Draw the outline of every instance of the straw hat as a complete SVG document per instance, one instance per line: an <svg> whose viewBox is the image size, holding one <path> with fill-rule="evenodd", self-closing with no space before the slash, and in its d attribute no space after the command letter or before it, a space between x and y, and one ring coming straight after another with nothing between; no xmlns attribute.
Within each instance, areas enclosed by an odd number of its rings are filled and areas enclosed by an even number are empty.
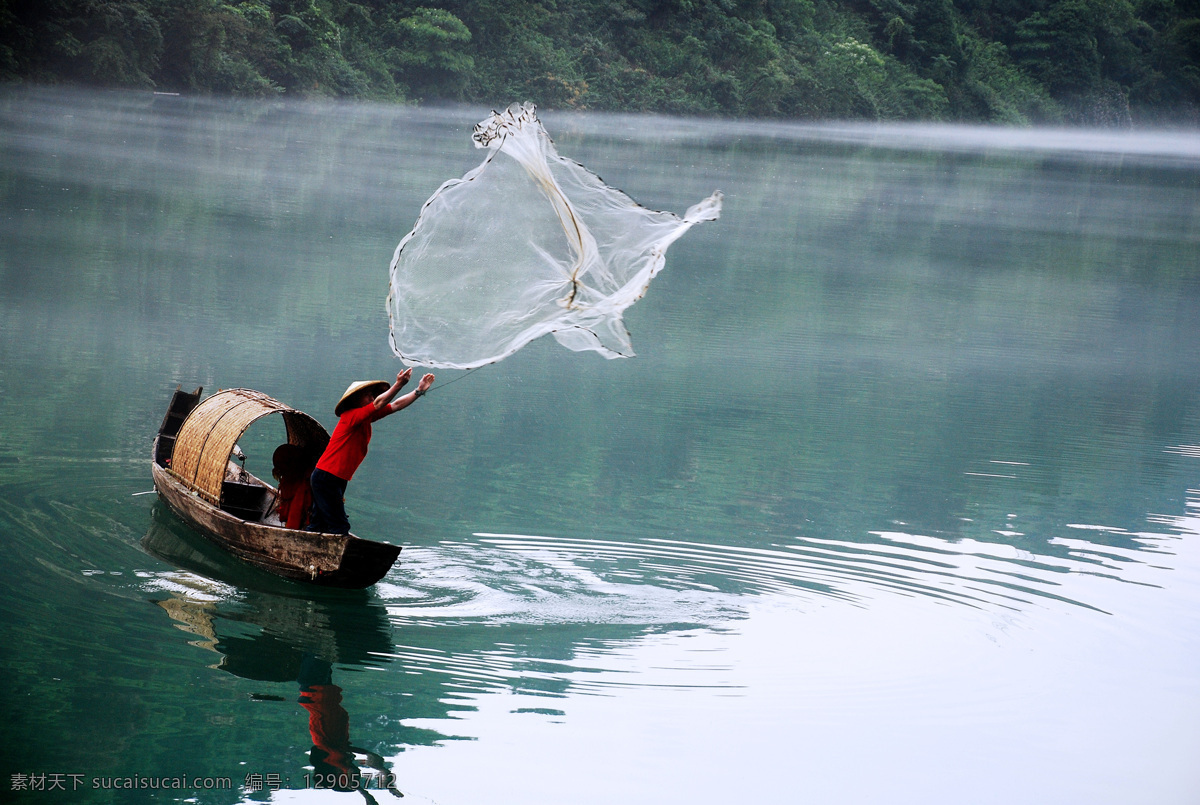
<svg viewBox="0 0 1200 805"><path fill-rule="evenodd" d="M356 381L349 386L335 407L335 415L340 417L345 411L349 404L358 394L364 390L370 390L373 397L390 388L390 383L380 380L372 381Z"/></svg>

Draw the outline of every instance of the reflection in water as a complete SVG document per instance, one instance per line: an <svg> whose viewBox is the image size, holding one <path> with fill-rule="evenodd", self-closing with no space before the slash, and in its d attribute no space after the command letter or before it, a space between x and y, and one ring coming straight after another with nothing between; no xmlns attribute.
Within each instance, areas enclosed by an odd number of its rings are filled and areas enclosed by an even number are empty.
<svg viewBox="0 0 1200 805"><path fill-rule="evenodd" d="M342 705L342 688L332 683L331 663L307 654L303 659L299 678L300 690L299 702L309 713L309 728L313 744L310 754L310 760L314 770L314 786L342 791L357 790L370 802L376 802L367 790L372 784L369 772L366 780L355 755L364 755L365 763L378 772L374 788L384 788L397 797L404 796L395 788L395 779L386 760L377 753L351 745L348 713Z"/></svg>
<svg viewBox="0 0 1200 805"><path fill-rule="evenodd" d="M274 682L294 681L298 686L298 703L308 714L311 775L305 775L304 786L358 792L370 803L377 802L370 790L384 791L401 798L388 762L378 753L351 743L351 717L343 705L342 688L333 682L333 665L378 666L386 661L392 642L386 612L362 593L351 593L327 600L272 594L249 589L240 590L241 606L227 606L228 600L239 596L229 584L179 571L158 576L144 586L170 595L152 600L174 620L179 628L198 637L191 644L210 650L221 658L212 666L245 679ZM197 536L174 529L162 507L156 509L154 524L141 543L150 554L178 566L216 578L230 573L280 586L272 577L236 562ZM232 632L221 634L217 623L256 625L261 630L250 636ZM277 775L265 778L247 778L247 790L285 784ZM257 701L278 700L272 695L257 695ZM294 788L301 782L286 780Z"/></svg>

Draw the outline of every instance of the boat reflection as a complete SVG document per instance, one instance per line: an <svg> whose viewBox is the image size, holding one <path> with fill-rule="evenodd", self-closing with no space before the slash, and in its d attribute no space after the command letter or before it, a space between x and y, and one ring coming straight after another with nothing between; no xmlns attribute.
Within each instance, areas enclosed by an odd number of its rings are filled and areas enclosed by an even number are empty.
<svg viewBox="0 0 1200 805"><path fill-rule="evenodd" d="M376 803L376 793L402 797L389 763L377 752L351 742L351 717L343 703L343 689L334 682L334 666L379 667L391 661L392 637L387 611L370 594L360 591L327 593L313 598L311 587L299 591L296 585L244 565L174 523L164 511L155 510L153 525L140 543L147 552L188 572L170 574L170 583L159 583L155 590L165 594L151 599L184 631L194 636L190 643L217 655L211 666L244 679L296 685L298 705L307 712L311 746L308 756L311 772L304 775L303 787L358 792L367 802ZM280 775L249 775L246 782L247 791L276 789L284 785ZM251 698L260 701L282 701L282 696L254 693ZM300 782L289 778L290 788Z"/></svg>

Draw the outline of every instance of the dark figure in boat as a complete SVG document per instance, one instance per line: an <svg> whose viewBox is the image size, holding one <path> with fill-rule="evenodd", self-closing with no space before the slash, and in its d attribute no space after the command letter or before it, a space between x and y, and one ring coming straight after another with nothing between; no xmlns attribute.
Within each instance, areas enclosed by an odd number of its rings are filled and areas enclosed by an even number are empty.
<svg viewBox="0 0 1200 805"><path fill-rule="evenodd" d="M313 498L309 481L313 468L312 456L297 445L286 443L277 447L273 454L273 477L278 481L278 493L276 507L277 516L284 527L295 530L303 529L308 523Z"/></svg>
<svg viewBox="0 0 1200 805"><path fill-rule="evenodd" d="M344 506L345 489L365 457L372 434L371 423L409 406L429 389L435 379L433 374L424 374L414 392L397 397L398 392L412 377L411 367L397 374L395 382L389 386L386 381L358 381L349 386L334 410L339 419L328 444L311 475L311 490L313 498L307 530L347 535L351 529Z"/></svg>

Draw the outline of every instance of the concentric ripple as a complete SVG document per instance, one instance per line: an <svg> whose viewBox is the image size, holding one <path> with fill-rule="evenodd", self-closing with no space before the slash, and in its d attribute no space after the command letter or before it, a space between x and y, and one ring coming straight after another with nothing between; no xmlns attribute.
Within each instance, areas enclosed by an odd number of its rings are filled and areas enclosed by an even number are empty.
<svg viewBox="0 0 1200 805"><path fill-rule="evenodd" d="M380 590L394 617L426 622L476 618L491 622L569 622L711 624L740 617L751 596L790 600L799 606L836 600L860 607L887 595L917 596L976 609L1020 611L1033 606L1069 605L1104 611L1102 603L1088 600L1073 580L1086 576L1126 583L1155 585L1142 577L1154 555L1168 551L1171 534L1133 533L1108 527L1070 524L1045 542L1048 553L1037 554L1009 543L965 539L951 540L894 530L870 531L870 541L800 538L789 544L755 548L653 538L631 541L480 532L475 543L445 543L432 550L405 554L412 586L387 585ZM1089 532L1119 536L1126 547L1100 544L1084 539ZM1000 536L1024 536L1013 530Z"/></svg>

